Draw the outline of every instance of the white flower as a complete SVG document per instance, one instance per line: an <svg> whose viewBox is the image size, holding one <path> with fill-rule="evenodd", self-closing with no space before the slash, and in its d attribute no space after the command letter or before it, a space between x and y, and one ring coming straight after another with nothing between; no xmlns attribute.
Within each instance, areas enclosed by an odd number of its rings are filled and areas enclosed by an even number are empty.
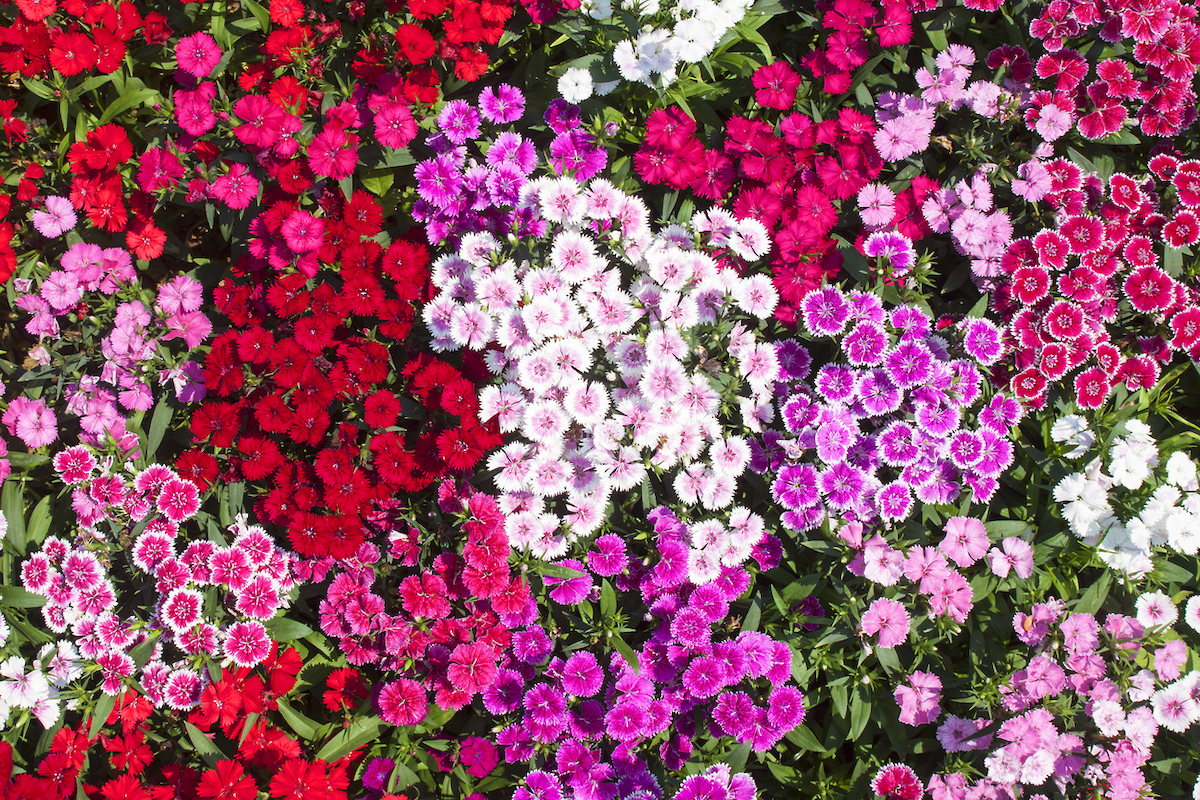
<svg viewBox="0 0 1200 800"><path fill-rule="evenodd" d="M593 81L589 71L582 68L569 68L560 78L558 82L558 89L563 98L571 103L580 103L593 95Z"/></svg>
<svg viewBox="0 0 1200 800"><path fill-rule="evenodd" d="M1193 595L1188 601L1185 607L1185 621L1195 631L1200 632L1200 595Z"/></svg>
<svg viewBox="0 0 1200 800"><path fill-rule="evenodd" d="M1194 492L1200 489L1200 483L1197 478L1197 466L1184 452L1175 452L1169 458L1166 465L1168 482L1185 491Z"/></svg>
<svg viewBox="0 0 1200 800"><path fill-rule="evenodd" d="M1178 619L1178 611L1168 595L1160 591L1145 592L1136 600L1137 620L1146 628L1159 626L1168 628Z"/></svg>
<svg viewBox="0 0 1200 800"><path fill-rule="evenodd" d="M1089 430L1087 420L1080 415L1068 415L1056 421L1051 429L1051 438L1055 441L1061 443L1069 443L1074 448L1063 455L1067 458L1075 459L1084 455L1096 441L1096 435Z"/></svg>

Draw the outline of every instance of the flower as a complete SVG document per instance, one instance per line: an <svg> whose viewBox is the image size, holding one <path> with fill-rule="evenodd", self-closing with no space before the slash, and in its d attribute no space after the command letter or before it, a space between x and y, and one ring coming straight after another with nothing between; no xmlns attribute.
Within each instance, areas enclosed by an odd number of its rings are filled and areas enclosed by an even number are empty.
<svg viewBox="0 0 1200 800"><path fill-rule="evenodd" d="M48 238L55 238L72 229L77 224L77 218L73 207L69 199L58 196L49 196L45 198L44 208L32 211L32 222L39 233Z"/></svg>
<svg viewBox="0 0 1200 800"><path fill-rule="evenodd" d="M222 52L212 36L204 32L198 32L179 40L176 49L176 58L179 68L197 78L202 78L208 76L221 60Z"/></svg>
<svg viewBox="0 0 1200 800"><path fill-rule="evenodd" d="M566 70L558 82L558 91L567 102L574 103L579 103L592 96L594 89L591 74L587 69L573 67Z"/></svg>
<svg viewBox="0 0 1200 800"><path fill-rule="evenodd" d="M893 763L883 766L871 782L871 788L876 794L889 800L920 800L924 793L924 786L918 778L914 770L906 765Z"/></svg>
<svg viewBox="0 0 1200 800"><path fill-rule="evenodd" d="M860 628L863 635L868 636L879 635L877 643L880 647L891 648L903 642L907 637L910 627L910 617L902 604L888 598L876 598L862 617Z"/></svg>

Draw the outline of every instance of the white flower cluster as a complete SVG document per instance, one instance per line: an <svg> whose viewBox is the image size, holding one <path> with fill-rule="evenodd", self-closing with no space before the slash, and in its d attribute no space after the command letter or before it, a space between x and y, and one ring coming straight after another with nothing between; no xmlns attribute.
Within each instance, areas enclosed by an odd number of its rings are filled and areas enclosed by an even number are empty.
<svg viewBox="0 0 1200 800"><path fill-rule="evenodd" d="M1115 438L1108 451L1110 475L1105 475L1100 457L1091 461L1083 471L1067 475L1055 486L1053 500L1063 504L1062 512L1073 533L1084 542L1098 547L1101 559L1112 568L1134 577L1142 576L1153 570L1152 547L1165 547L1191 556L1200 551L1200 484L1195 463L1183 452L1175 452L1166 463L1166 482L1156 488L1138 514L1124 523L1115 514L1109 498L1110 491L1119 486L1129 490L1139 489L1152 475L1159 462L1157 446L1147 425L1138 419L1125 422L1128 435ZM1052 429L1052 438L1073 446L1067 457L1077 458L1083 455L1095 440L1082 418L1073 415L1057 422Z"/></svg>
<svg viewBox="0 0 1200 800"><path fill-rule="evenodd" d="M5 726L13 710L27 710L48 730L60 719L62 708L61 689L83 674L83 664L76 649L70 642L60 642L44 645L39 652L39 656L26 667L25 659L14 654L0 663L0 729ZM8 639L10 630L6 622L0 617L0 646ZM74 709L75 701L68 701L67 706Z"/></svg>
<svg viewBox="0 0 1200 800"><path fill-rule="evenodd" d="M710 511L729 508L751 454L747 439L729 432L718 416L724 400L727 414L737 399L744 423L752 428L771 413L771 391L780 369L774 346L758 340L736 317L769 318L778 294L765 274L741 277L712 254L755 260L770 248L766 229L754 219L738 220L718 208L696 214L686 228L677 224L652 235L646 204L598 178L583 186L571 180L542 178L525 187L521 204L549 223L546 235L530 242L502 243L486 232L464 235L459 251L436 260L431 278L439 291L423 312L436 347L481 349L499 382L480 391L480 419L497 418L500 430L520 437L489 457L512 545L548 559L564 554L573 538L594 532L602 523L611 494L640 487L649 467L676 473L671 486L680 503ZM716 578L722 565L740 564L763 535L763 521L745 509L733 508L725 521L708 519L690 524L692 581L699 584ZM565 497L567 512L563 518L548 510L547 501Z"/></svg>
<svg viewBox="0 0 1200 800"><path fill-rule="evenodd" d="M621 10L636 17L643 26L636 36L618 42L613 51L613 61L623 79L663 88L675 82L679 63L697 63L709 55L726 34L743 18L752 3L748 0L682 0L663 8L657 0L632 0L623 4ZM568 70L559 80L559 92L568 102L580 103L594 93L605 96L617 86L616 82L603 82L593 85L591 74L585 69L575 67ZM595 20L615 22L611 0L587 0L581 8ZM671 20L663 28L655 25L665 9Z"/></svg>

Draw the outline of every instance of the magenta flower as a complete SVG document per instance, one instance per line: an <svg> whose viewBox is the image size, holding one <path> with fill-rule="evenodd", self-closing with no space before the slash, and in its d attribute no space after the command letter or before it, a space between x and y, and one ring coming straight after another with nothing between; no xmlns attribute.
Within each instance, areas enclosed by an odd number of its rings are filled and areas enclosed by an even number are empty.
<svg viewBox="0 0 1200 800"><path fill-rule="evenodd" d="M462 100L455 100L446 104L440 113L438 119L438 124L449 141L456 145L461 145L470 139L478 137L480 133L480 115L470 104Z"/></svg>
<svg viewBox="0 0 1200 800"><path fill-rule="evenodd" d="M351 175L358 162L357 151L358 137L343 130L334 128L327 128L314 138L309 147L307 153L310 168L318 175L330 177L336 180L341 180Z"/></svg>
<svg viewBox="0 0 1200 800"><path fill-rule="evenodd" d="M883 767L871 782L872 791L888 800L920 800L924 794L924 787L914 771L906 765L892 763Z"/></svg>
<svg viewBox="0 0 1200 800"><path fill-rule="evenodd" d="M485 88L479 97L479 102L483 117L493 123L498 124L514 122L520 119L524 113L525 99L519 89L507 84L502 84L494 90L490 87Z"/></svg>
<svg viewBox="0 0 1200 800"><path fill-rule="evenodd" d="M197 78L207 77L218 64L222 56L222 51L210 34L202 32L198 32L180 40L176 48L176 58L179 68Z"/></svg>
<svg viewBox="0 0 1200 800"><path fill-rule="evenodd" d="M162 607L162 618L169 628L177 634L191 628L200 621L204 603L202 595L197 591L184 587L180 587L171 591Z"/></svg>
<svg viewBox="0 0 1200 800"><path fill-rule="evenodd" d="M374 128L377 141L384 146L398 149L408 146L416 136L418 129L417 124L408 108L404 104L393 102L387 102L382 105L374 116Z"/></svg>
<svg viewBox="0 0 1200 800"><path fill-rule="evenodd" d="M427 704L425 691L417 681L402 678L385 685L379 693L375 701L376 709L383 720L394 725L415 725L424 720L427 714Z"/></svg>
<svg viewBox="0 0 1200 800"><path fill-rule="evenodd" d="M199 510L200 501L199 492L194 483L181 479L173 479L166 482L160 491L156 500L157 509L173 522L178 523L190 518Z"/></svg>
<svg viewBox="0 0 1200 800"><path fill-rule="evenodd" d="M281 232L289 247L296 253L310 252L321 247L325 226L323 221L306 211L298 210L292 212L286 220L281 224Z"/></svg>
<svg viewBox="0 0 1200 800"><path fill-rule="evenodd" d="M861 630L864 636L878 635L878 647L891 648L902 643L907 637L910 627L910 618L903 605L897 601L886 598L876 598L863 616L861 622Z"/></svg>
<svg viewBox="0 0 1200 800"><path fill-rule="evenodd" d="M39 233L48 238L55 238L70 230L76 225L77 219L74 208L69 199L58 196L48 196L45 200L44 208L32 212L32 222Z"/></svg>
<svg viewBox="0 0 1200 800"><path fill-rule="evenodd" d="M215 198L222 201L232 209L239 210L247 208L257 196L261 185L246 166L240 163L233 163L229 171L212 182L209 188L211 195Z"/></svg>
<svg viewBox="0 0 1200 800"><path fill-rule="evenodd" d="M567 694L578 697L590 697L597 693L603 684L604 674L603 670L599 665L596 658L592 653L584 651L575 653L567 659L562 671L562 687Z"/></svg>

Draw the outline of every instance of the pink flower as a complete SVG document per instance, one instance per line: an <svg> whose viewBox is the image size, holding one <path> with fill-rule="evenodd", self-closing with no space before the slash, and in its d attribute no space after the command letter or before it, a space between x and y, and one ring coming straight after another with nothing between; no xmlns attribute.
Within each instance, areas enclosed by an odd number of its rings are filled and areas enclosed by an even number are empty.
<svg viewBox="0 0 1200 800"><path fill-rule="evenodd" d="M176 58L179 68L197 78L202 78L208 76L221 60L222 51L210 34L199 32L181 39L176 48Z"/></svg>
<svg viewBox="0 0 1200 800"><path fill-rule="evenodd" d="M1002 549L993 546L988 554L988 562L993 573L1002 578L1007 577L1010 571L1014 571L1019 578L1028 578L1032 573L1034 564L1033 559L1033 549L1029 543L1016 537L1007 537L1002 543Z"/></svg>
<svg viewBox="0 0 1200 800"><path fill-rule="evenodd" d="M50 196L45 199L45 208L32 212L32 222L39 233L48 238L56 238L75 226L77 219L74 209L69 199L57 196Z"/></svg>
<svg viewBox="0 0 1200 800"><path fill-rule="evenodd" d="M888 800L919 800L924 794L924 787L914 771L906 765L892 763L884 766L871 782L872 791Z"/></svg>
<svg viewBox="0 0 1200 800"><path fill-rule="evenodd" d="M918 671L911 675L907 684L902 684L895 689L894 696L901 709L900 722L910 725L920 725L933 721L940 713L940 699L942 684L936 674Z"/></svg>
<svg viewBox="0 0 1200 800"><path fill-rule="evenodd" d="M358 137L343 130L327 128L315 137L309 147L307 155L310 167L314 173L339 180L351 176L358 161L357 154Z"/></svg>
<svg viewBox="0 0 1200 800"><path fill-rule="evenodd" d="M57 438L56 414L40 399L28 399L21 396L12 400L0 419L7 428L10 434L18 436L27 446L34 449L48 445Z"/></svg>
<svg viewBox="0 0 1200 800"><path fill-rule="evenodd" d="M988 538L983 523L976 519L964 517L955 517L948 520L945 526L946 535L938 547L960 567L964 568L973 564L987 552Z"/></svg>
<svg viewBox="0 0 1200 800"><path fill-rule="evenodd" d="M897 601L886 598L876 598L861 619L861 629L864 636L879 634L877 645L884 648L894 647L906 640L910 627L910 618L903 605Z"/></svg>
<svg viewBox="0 0 1200 800"><path fill-rule="evenodd" d="M185 275L177 275L170 282L160 285L155 307L165 314L170 315L194 311L200 307L203 301L203 287L199 282Z"/></svg>
<svg viewBox="0 0 1200 800"><path fill-rule="evenodd" d="M425 691L417 681L401 678L383 687L376 702L379 710L379 715L384 721L393 724L415 724L424 720L426 713Z"/></svg>

